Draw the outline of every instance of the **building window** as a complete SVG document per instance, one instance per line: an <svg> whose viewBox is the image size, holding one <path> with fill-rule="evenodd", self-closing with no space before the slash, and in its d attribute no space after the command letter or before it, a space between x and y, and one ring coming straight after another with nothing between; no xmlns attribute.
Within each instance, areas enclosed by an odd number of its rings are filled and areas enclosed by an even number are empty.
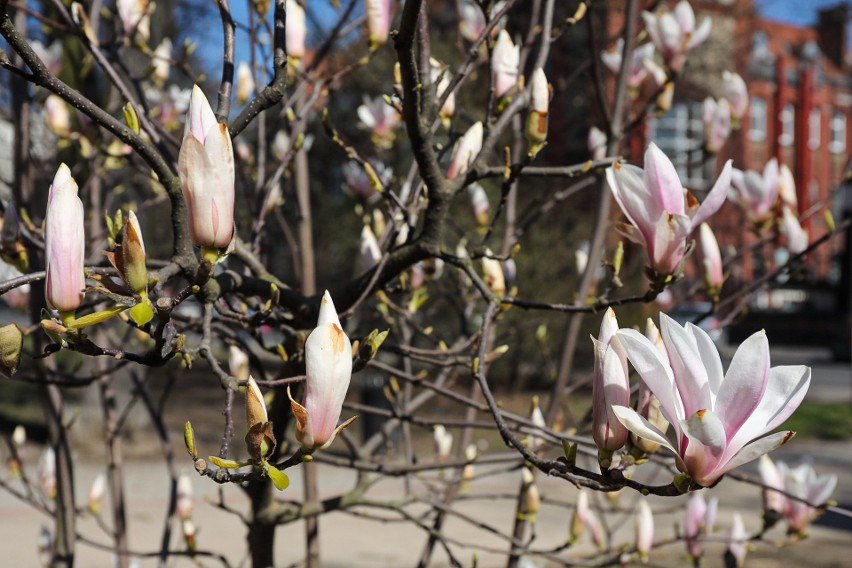
<svg viewBox="0 0 852 568"><path fill-rule="evenodd" d="M835 111L830 122L830 132L829 151L833 153L841 153L845 152L846 146L846 115L840 111Z"/></svg>
<svg viewBox="0 0 852 568"><path fill-rule="evenodd" d="M753 98L750 107L750 127L748 133L749 140L757 142L761 142L766 140L766 129L767 123L766 119L767 113L767 104L765 100L760 98Z"/></svg>
<svg viewBox="0 0 852 568"><path fill-rule="evenodd" d="M708 187L710 179L714 165L711 160L705 166L703 126L703 103L675 103L664 116L649 120L649 137L672 161L683 184L693 190L703 190Z"/></svg>
<svg viewBox="0 0 852 568"><path fill-rule="evenodd" d="M795 128L795 111L793 103L787 103L784 106L780 114L781 132L779 136L779 143L783 146L792 146L795 138L794 134Z"/></svg>
<svg viewBox="0 0 852 568"><path fill-rule="evenodd" d="M808 145L809 149L814 151L819 149L821 145L821 110L815 108L810 111L808 128Z"/></svg>

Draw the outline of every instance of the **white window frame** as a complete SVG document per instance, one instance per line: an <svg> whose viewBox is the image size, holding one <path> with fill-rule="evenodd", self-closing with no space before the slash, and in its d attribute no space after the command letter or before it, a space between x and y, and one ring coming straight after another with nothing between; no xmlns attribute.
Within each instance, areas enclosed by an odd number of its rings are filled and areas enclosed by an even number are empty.
<svg viewBox="0 0 852 568"><path fill-rule="evenodd" d="M847 124L847 119L845 114L841 110L836 110L832 116L829 129L830 133L828 148L831 153L837 154L845 152L846 148Z"/></svg>
<svg viewBox="0 0 852 568"><path fill-rule="evenodd" d="M778 139L779 143L782 146L788 147L793 145L795 141L795 107L793 103L786 103L783 107L780 113L780 131Z"/></svg>
<svg viewBox="0 0 852 568"><path fill-rule="evenodd" d="M821 128L822 114L820 108L812 108L809 115L808 130L808 146L810 150L814 151L819 149L821 145Z"/></svg>
<svg viewBox="0 0 852 568"><path fill-rule="evenodd" d="M764 98L754 97L751 102L749 113L749 127L748 136L749 140L756 142L762 142L766 140L767 132L767 102Z"/></svg>

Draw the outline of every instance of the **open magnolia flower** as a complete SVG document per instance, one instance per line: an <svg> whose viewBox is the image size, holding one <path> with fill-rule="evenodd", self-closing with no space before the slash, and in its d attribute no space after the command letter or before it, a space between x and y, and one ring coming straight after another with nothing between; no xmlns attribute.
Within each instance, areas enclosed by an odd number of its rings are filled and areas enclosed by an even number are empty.
<svg viewBox="0 0 852 568"><path fill-rule="evenodd" d="M354 422L355 416L338 427L337 423L339 419L352 374L352 348L350 340L342 328L330 295L327 290L322 299L317 326L310 334L305 345L306 376L305 391L301 405L290 396L291 408L296 419L296 437L301 443L303 451L309 452L329 447L338 433Z"/></svg>
<svg viewBox="0 0 852 568"><path fill-rule="evenodd" d="M645 154L644 170L632 165L615 163L606 172L609 185L618 204L632 225L619 224L618 229L628 238L644 246L650 261L651 269L659 275L676 274L687 251L687 239L694 229L716 212L724 202L730 185L732 167L730 159L725 165L718 179L701 204L681 183L676 170L669 158L652 142Z"/></svg>
<svg viewBox="0 0 852 568"><path fill-rule="evenodd" d="M682 327L665 314L661 314L661 333L668 357L664 356L645 336L634 330L622 329L617 335L630 361L648 387L659 400L662 412L674 429L674 443L648 421L627 406L614 406L613 410L620 421L636 435L661 445L675 453L678 468L700 486L711 486L724 474L786 443L795 433L784 431L765 436L784 422L801 403L809 386L812 371L806 366L782 366L770 368L768 340L762 330L742 342L724 376L720 356L708 334L693 324Z"/></svg>
<svg viewBox="0 0 852 568"><path fill-rule="evenodd" d="M710 18L705 17L697 28L693 9L687 0L680 0L671 13L664 8L656 13L644 11L642 15L649 36L660 52L665 62L671 70L676 72L681 70L685 62L687 53L705 41L709 36L712 24Z"/></svg>

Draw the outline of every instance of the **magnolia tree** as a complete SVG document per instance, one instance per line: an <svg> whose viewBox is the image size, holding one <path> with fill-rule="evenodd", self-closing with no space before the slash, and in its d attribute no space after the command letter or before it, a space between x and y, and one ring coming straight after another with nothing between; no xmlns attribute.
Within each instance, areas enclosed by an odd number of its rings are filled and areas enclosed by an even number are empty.
<svg viewBox="0 0 852 568"><path fill-rule="evenodd" d="M697 323L714 314L728 322L753 293L800 269L808 254L832 235L808 235L801 227L790 170L772 160L760 174L726 161L700 201L685 187L669 157L654 144L631 156L624 141L652 113L668 110L690 55L710 34L710 20L697 21L687 1L642 12L643 2L629 0L619 37L601 38L602 16L583 3L531 2L338 2L257 1L233 14L228 0L193 8L221 21L222 38L199 44L168 37L178 24L160 15L180 7L135 0L112 3L45 2L27 7L0 0L4 114L13 126L13 181L2 211L3 299L29 314L33 325L1 329L3 372L40 387L50 439L36 478L27 474L22 428L9 438L10 461L2 486L55 520L40 544L46 565L72 566L78 543L107 540L119 567L145 556L184 556L229 565L214 543L197 538L191 487L219 484L247 494L247 551L255 568L295 561L273 557L276 527L305 520L308 565L319 566L318 517L344 508L368 517L378 510L423 530L423 543L410 560L427 566L435 548L443 548L454 566L466 565L478 543L462 541L442 529L463 496L496 472L517 472L517 498L506 512L514 527L509 533L482 519L467 519L500 537L509 567L537 557L556 564L644 562L664 545L682 541L696 564L717 517L713 485L758 457L764 496L763 530L748 533L740 513L725 530L730 563L741 566L747 550L783 517L794 538L826 507L836 481L803 466L774 465L765 455L794 437L781 427L807 394L812 371L806 366L770 366L768 333L758 332L740 344L726 371L713 339ZM143 550L128 539L122 432L126 407L116 401L116 379L128 370L141 403L160 440L171 481L161 549ZM201 372L221 393L221 406L208 410L223 432L215 447L187 422L183 432L171 431L143 376L160 377ZM97 477L85 502L72 483L75 464L65 404L81 388L101 391L107 475ZM705 159L722 149L748 107L745 82L726 70L723 99L705 101ZM573 164L547 147L571 147L566 135L549 130L551 104L572 95L598 101L587 147ZM566 544L556 549L538 547L532 527L543 500L537 484L545 476L560 479L571 498L543 505L566 508ZM714 216L729 198L744 209L757 236L754 249L723 257L713 233ZM526 415L498 405L494 391L512 358L524 358L539 391ZM635 509L636 539L627 543L608 538L612 509L589 500L596 493L633 495L619 507ZM735 289L724 284L731 269L772 247L787 247L790 259ZM710 299L708 312L684 326L656 308L658 295ZM672 498L686 515L675 540L655 538L653 495ZM316 462L359 472L351 488L332 498L318 499ZM586 38L589 52L557 77L554 61L576 37ZM388 476L405 478L406 498L384 501L369 491ZM545 259L578 278L527 279L524 268ZM563 247L569 229L541 230L547 219L571 219L589 232ZM552 361L544 318L565 333L558 362ZM361 373L380 378L379 396L357 398ZM104 534L81 534L78 519L97 515ZM190 457L172 456L170 442L182 435ZM383 419L375 428L351 427L356 415ZM293 472L304 473L304 494L287 488ZM590 376L576 372L576 356L595 362ZM568 392L588 405L582 412L568 411ZM574 550L585 532L599 548ZM519 335L535 335L539 348L521 347ZM205 80L201 71L215 66L222 78ZM599 329L589 342L580 336L586 325Z"/></svg>

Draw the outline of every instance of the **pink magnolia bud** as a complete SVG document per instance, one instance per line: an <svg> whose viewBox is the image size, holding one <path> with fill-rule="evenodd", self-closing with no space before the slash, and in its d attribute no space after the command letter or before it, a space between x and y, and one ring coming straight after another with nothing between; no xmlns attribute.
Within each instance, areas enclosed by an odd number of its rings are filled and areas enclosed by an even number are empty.
<svg viewBox="0 0 852 568"><path fill-rule="evenodd" d="M451 160L447 173L447 179L451 180L467 172L468 168L479 154L482 148L483 140L483 126L482 122L476 122L465 133L456 147Z"/></svg>
<svg viewBox="0 0 852 568"><path fill-rule="evenodd" d="M739 74L727 71L722 71L724 98L730 103L731 115L736 123L743 117L748 109L748 104L749 100L747 87L743 79Z"/></svg>
<svg viewBox="0 0 852 568"><path fill-rule="evenodd" d="M496 259L487 256L482 258L482 266L485 283L492 292L501 297L505 295L506 289L505 277L500 262ZM492 254L488 249L485 254Z"/></svg>
<svg viewBox="0 0 852 568"><path fill-rule="evenodd" d="M227 249L234 235L234 184L235 178L233 149L227 125L218 123L212 109L202 91L194 85L187 116L185 133L179 155L179 174L184 198L188 209L190 234L195 246Z"/></svg>
<svg viewBox="0 0 852 568"><path fill-rule="evenodd" d="M478 183L473 183L467 188L470 196L472 210L477 226L482 227L487 226L490 218L490 203L486 192L482 185Z"/></svg>
<svg viewBox="0 0 852 568"><path fill-rule="evenodd" d="M786 235L787 241L787 249L794 255L799 254L806 250L809 244L808 232L803 229L795 213L788 207L784 207L782 222L782 232Z"/></svg>
<svg viewBox="0 0 852 568"><path fill-rule="evenodd" d="M147 41L150 36L150 14L153 10L153 6L149 11L149 0L117 0L116 5L119 17L125 33L129 36L135 33L137 33L143 41Z"/></svg>
<svg viewBox="0 0 852 568"><path fill-rule="evenodd" d="M724 282L723 268L721 254L717 241L712 230L707 223L702 223L700 227L700 245L704 268L704 274L705 282L712 295L717 295L721 289Z"/></svg>
<svg viewBox="0 0 852 568"><path fill-rule="evenodd" d="M385 44L388 38L392 16L393 0L365 0L365 11L367 23L370 45L374 47Z"/></svg>
<svg viewBox="0 0 852 568"><path fill-rule="evenodd" d="M296 59L302 59L305 54L305 41L307 32L305 11L299 3L295 0L286 0L285 8L286 12L286 49L288 57Z"/></svg>
<svg viewBox="0 0 852 568"><path fill-rule="evenodd" d="M708 153L715 154L721 150L728 138L731 132L731 115L730 106L727 100L721 99L717 102L711 97L707 97L704 102L703 123L704 121L704 135L705 149Z"/></svg>
<svg viewBox="0 0 852 568"><path fill-rule="evenodd" d="M789 207L793 210L797 210L798 206L795 180L790 169L786 164L782 164L779 169L778 186L778 193L783 204Z"/></svg>
<svg viewBox="0 0 852 568"><path fill-rule="evenodd" d="M244 104L251 98L255 90L255 83L251 68L245 61L241 61L237 68L236 79L236 100L238 104Z"/></svg>
<svg viewBox="0 0 852 568"><path fill-rule="evenodd" d="M501 30L493 49L491 63L492 86L497 100L501 99L517 85L520 56L520 47L514 45L510 36L505 30Z"/></svg>
<svg viewBox="0 0 852 568"><path fill-rule="evenodd" d="M733 514L732 523L728 538L728 548L726 558L729 557L733 562L728 564L729 567L732 563L736 568L743 568L747 551L747 543L749 536L745 529L745 527L741 516L738 512Z"/></svg>
<svg viewBox="0 0 852 568"><path fill-rule="evenodd" d="M54 94L50 94L45 100L45 118L48 128L59 137L66 138L71 135L71 115L66 103L62 98Z"/></svg>
<svg viewBox="0 0 852 568"><path fill-rule="evenodd" d="M627 361L626 355L615 335L618 330L618 323L613 310L609 307L603 318L597 340L592 337L595 353L595 361L593 387L592 428L593 437L598 448L602 468L609 468L612 452L624 446L628 437L628 431L618 419L612 411L612 405L629 406L629 387Z"/></svg>
<svg viewBox="0 0 852 568"><path fill-rule="evenodd" d="M642 498L639 502L636 514L635 529L636 527L636 540L635 547L640 556L643 561L647 560L648 555L653 547L654 529L654 521L651 509L646 499Z"/></svg>
<svg viewBox="0 0 852 568"><path fill-rule="evenodd" d="M250 363L249 358L243 350L235 345L231 345L229 348L229 371L231 375L241 381L247 381L250 377Z"/></svg>
<svg viewBox="0 0 852 568"><path fill-rule="evenodd" d="M169 77L171 66L171 61L173 45L170 38L164 38L154 51L152 59L153 72L152 76L156 85L163 85Z"/></svg>
<svg viewBox="0 0 852 568"><path fill-rule="evenodd" d="M306 379L303 401L301 405L291 398L291 407L297 420L296 437L301 442L303 450L310 452L329 447L338 433L352 422L353 418L338 427L337 425L351 377L352 369L352 347L349 339L341 327L339 319L330 295L327 290L322 299L317 326L309 336L305 344Z"/></svg>
<svg viewBox="0 0 852 568"><path fill-rule="evenodd" d="M779 514L783 514L785 507L786 498L783 494L778 492L784 490L785 485L784 480L779 470L768 455L764 454L760 459L758 465L758 471L764 486L762 494L764 517L766 520L771 513Z"/></svg>
<svg viewBox="0 0 852 568"><path fill-rule="evenodd" d="M603 131L598 128L593 126L589 131L587 138L587 146L593 160L598 161L604 159L606 155L607 136Z"/></svg>
<svg viewBox="0 0 852 568"><path fill-rule="evenodd" d="M375 236L369 225L364 225L361 231L358 269L358 273L362 274L376 266L381 259L382 255L381 249Z"/></svg>
<svg viewBox="0 0 852 568"><path fill-rule="evenodd" d="M72 312L78 308L82 301L85 284L84 267L85 250L84 217L83 205L77 194L78 187L66 164L61 164L50 187L45 225L45 256L46 272L45 295L48 306L61 312Z"/></svg>
<svg viewBox="0 0 852 568"><path fill-rule="evenodd" d="M522 490L524 493L524 502L523 507L528 519L533 523L536 515L541 507L541 494L535 482L534 476L528 467L521 468L522 480Z"/></svg>
<svg viewBox="0 0 852 568"><path fill-rule="evenodd" d="M543 69L537 68L533 74L531 80L531 97L530 110L527 121L526 130L526 136L531 145L531 154L535 154L543 145L547 139L548 121L548 110L551 91Z"/></svg>
<svg viewBox="0 0 852 568"><path fill-rule="evenodd" d="M707 504L701 492L695 492L687 502L685 531L686 544L689 555L694 559L700 558L703 553L703 549L700 541L698 540L703 530L705 522L705 516L708 510Z"/></svg>

